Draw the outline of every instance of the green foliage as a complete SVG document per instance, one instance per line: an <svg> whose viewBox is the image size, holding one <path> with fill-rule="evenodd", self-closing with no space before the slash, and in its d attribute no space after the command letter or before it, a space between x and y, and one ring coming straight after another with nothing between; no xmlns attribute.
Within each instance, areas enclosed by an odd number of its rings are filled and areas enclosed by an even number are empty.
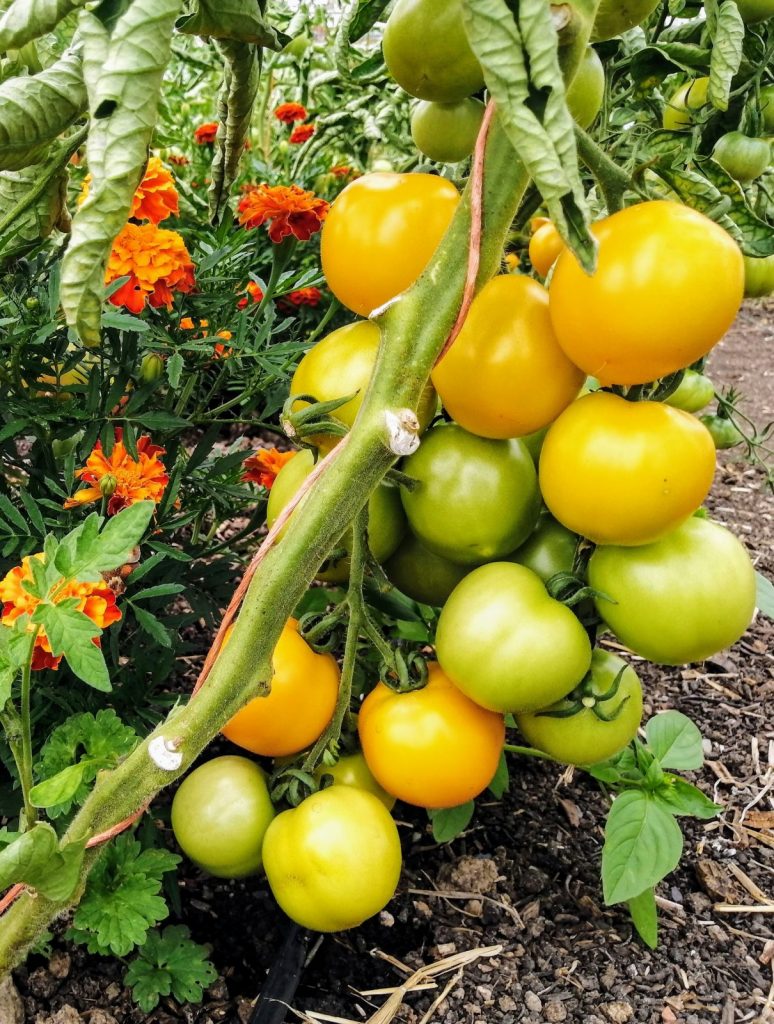
<svg viewBox="0 0 774 1024"><path fill-rule="evenodd" d="M218 106L219 127L215 154L212 166L212 182L209 192L210 218L217 221L237 174L240 160L243 153L259 84L260 51L250 43L225 40L219 45L224 59L224 79L220 94Z"/></svg>
<svg viewBox="0 0 774 1024"><path fill-rule="evenodd" d="M756 572L757 604L760 611L769 618L774 619L774 585L769 579L759 572Z"/></svg>
<svg viewBox="0 0 774 1024"><path fill-rule="evenodd" d="M450 842L465 830L472 819L475 809L475 802L471 800L456 807L427 811L432 824L433 837L436 843Z"/></svg>
<svg viewBox="0 0 774 1024"><path fill-rule="evenodd" d="M85 894L74 915L73 925L68 934L72 940L84 945L92 953L124 956L145 943L150 928L168 915L168 908L160 893L164 874L174 869L181 858L162 849L142 849L141 844L130 835L122 835L108 845L90 874Z"/></svg>
<svg viewBox="0 0 774 1024"><path fill-rule="evenodd" d="M181 1004L201 1003L204 990L217 979L217 973L207 957L206 948L192 941L188 929L183 926L168 926L161 932L155 929L151 930L137 956L130 964L125 976L125 983L131 987L133 999L144 1013L150 1013L157 1006L161 996L171 996Z"/></svg>
<svg viewBox="0 0 774 1024"><path fill-rule="evenodd" d="M738 9L733 0L727 0L719 5L713 36L712 54L710 64L710 80L708 94L711 103L717 109L723 111L728 109L732 79L739 70L743 54L743 45L745 33L745 27Z"/></svg>
<svg viewBox="0 0 774 1024"><path fill-rule="evenodd" d="M31 829L14 837L12 841L0 849L0 889L5 889L14 884L23 883L50 899L63 902L70 898L77 886L84 854L85 841L68 843L60 849L59 840L53 828L48 823L38 823Z"/></svg>
<svg viewBox="0 0 774 1024"><path fill-rule="evenodd" d="M14 0L0 18L0 51L20 49L32 40L39 38L53 29L72 12L84 4L87 0Z"/></svg>

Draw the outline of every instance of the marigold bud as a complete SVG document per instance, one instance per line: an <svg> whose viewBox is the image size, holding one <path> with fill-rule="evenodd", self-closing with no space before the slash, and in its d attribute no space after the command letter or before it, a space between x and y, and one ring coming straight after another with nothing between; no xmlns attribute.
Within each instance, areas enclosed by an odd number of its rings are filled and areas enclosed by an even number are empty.
<svg viewBox="0 0 774 1024"><path fill-rule="evenodd" d="M106 474L99 483L99 487L101 494L105 497L111 497L115 492L118 485L118 481L115 475L111 474Z"/></svg>

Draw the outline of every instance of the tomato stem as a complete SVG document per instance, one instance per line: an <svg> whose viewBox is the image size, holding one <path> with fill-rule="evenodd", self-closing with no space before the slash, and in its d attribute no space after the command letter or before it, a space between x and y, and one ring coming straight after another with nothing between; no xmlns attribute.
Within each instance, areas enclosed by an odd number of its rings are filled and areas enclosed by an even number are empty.
<svg viewBox="0 0 774 1024"><path fill-rule="evenodd" d="M510 753L522 755L550 761L557 763L555 759L548 754L535 748L525 746L509 744L505 744L503 749L506 753Z"/></svg>

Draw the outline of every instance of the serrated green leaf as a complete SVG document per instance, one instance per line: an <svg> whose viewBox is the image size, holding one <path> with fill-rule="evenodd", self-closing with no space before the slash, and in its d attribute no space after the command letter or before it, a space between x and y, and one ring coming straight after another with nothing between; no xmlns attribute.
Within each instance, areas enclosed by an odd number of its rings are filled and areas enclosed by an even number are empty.
<svg viewBox="0 0 774 1024"><path fill-rule="evenodd" d="M602 878L605 903L609 905L634 899L646 889L655 885L675 868L679 861L683 844L682 833L674 817L660 806L647 794L640 790L626 790L614 800L607 819L602 859Z"/></svg>
<svg viewBox="0 0 774 1024"><path fill-rule="evenodd" d="M728 109L730 91L733 77L738 72L742 59L745 28L740 12L734 0L726 0L719 7L714 28L708 91L708 100L717 109L723 111Z"/></svg>
<svg viewBox="0 0 774 1024"><path fill-rule="evenodd" d="M165 647L170 648L172 643L169 632L158 619L157 617L140 607L133 605L132 606L138 624L143 631L147 633L158 643Z"/></svg>
<svg viewBox="0 0 774 1024"><path fill-rule="evenodd" d="M171 387L176 390L179 386L182 372L185 365L183 357L180 352L176 352L167 360L166 367L166 374Z"/></svg>
<svg viewBox="0 0 774 1024"><path fill-rule="evenodd" d="M596 244L589 231L589 218L579 171L573 120L567 108L565 88L558 57L558 40L548 4L541 0L520 0L517 19L504 0L465 0L462 6L465 28L472 48L482 67L487 87L496 104L496 114L518 156L525 165L542 196L556 228L588 272L594 269L596 257Z"/></svg>
<svg viewBox="0 0 774 1024"><path fill-rule="evenodd" d="M659 761L662 767L683 770L694 770L702 767L704 759L701 734L698 728L687 716L675 710L670 710L652 717L644 726L649 749Z"/></svg>
<svg viewBox="0 0 774 1024"><path fill-rule="evenodd" d="M653 796L662 807L677 816L690 816L705 820L716 817L724 808L720 805L716 804L695 786L676 776L667 774L663 785L654 791Z"/></svg>
<svg viewBox="0 0 774 1024"><path fill-rule="evenodd" d="M675 42L664 44L655 44L644 47L633 55L630 66L632 77L636 83L655 77L663 78L679 70L688 72L705 71L710 65L711 49L696 45Z"/></svg>
<svg viewBox="0 0 774 1024"><path fill-rule="evenodd" d="M135 420L150 430L168 431L185 429L190 425L188 421L172 413L167 412L163 410L150 411L137 416Z"/></svg>
<svg viewBox="0 0 774 1024"><path fill-rule="evenodd" d="M99 580L101 572L115 569L125 563L133 550L141 541L152 517L155 505L151 500L131 504L109 519L100 533L99 528L101 520L97 513L93 513L61 541L55 559L56 567L64 577L90 581Z"/></svg>
<svg viewBox="0 0 774 1024"><path fill-rule="evenodd" d="M156 1007L160 997L172 995L180 1004L201 1002L204 989L217 979L217 972L207 958L206 949L190 940L190 934L186 926L167 926L162 933L155 929L151 930L138 956L130 965L125 977L125 983L131 987L133 998L143 1012L148 1013Z"/></svg>
<svg viewBox="0 0 774 1024"><path fill-rule="evenodd" d="M770 618L774 620L774 584L760 572L756 570L756 603L760 612Z"/></svg>
<svg viewBox="0 0 774 1024"><path fill-rule="evenodd" d="M224 79L220 92L218 106L218 119L219 125L211 171L211 183L208 194L210 220L216 223L228 199L230 189L236 178L248 133L254 104L258 91L260 75L260 49L252 43L223 40L217 45L224 59Z"/></svg>
<svg viewBox="0 0 774 1024"><path fill-rule="evenodd" d="M469 801L461 805L455 807L436 810L429 810L428 814L431 820L433 837L437 844L450 842L466 829L472 818L475 808L475 801Z"/></svg>
<svg viewBox="0 0 774 1024"><path fill-rule="evenodd" d="M360 0L355 15L350 24L348 34L350 42L354 43L369 32L384 14L391 0Z"/></svg>
<svg viewBox="0 0 774 1024"><path fill-rule="evenodd" d="M11 78L0 84L0 170L19 170L42 159L48 146L86 110L86 93L82 73L82 58L79 50L70 50L48 68L36 75Z"/></svg>
<svg viewBox="0 0 774 1024"><path fill-rule="evenodd" d="M35 608L31 621L43 625L54 657L64 656L69 667L77 677L96 689L106 692L111 690L110 679L102 650L92 642L103 633L87 615L77 610L68 600L57 604L41 603Z"/></svg>
<svg viewBox="0 0 774 1024"><path fill-rule="evenodd" d="M134 193L141 179L157 117L161 80L170 56L173 26L182 6L182 0L134 0L109 33L95 12L82 11L78 24L84 43L84 72L92 120L85 153L92 179L88 196L73 219L70 242L61 265L60 299L68 323L88 346L99 345L105 266L115 237L126 222Z"/></svg>
<svg viewBox="0 0 774 1024"><path fill-rule="evenodd" d="M132 594L131 601L145 600L158 597L171 596L180 593L185 590L185 585L169 583L167 584L158 584L144 589Z"/></svg>
<svg viewBox="0 0 774 1024"><path fill-rule="evenodd" d="M658 914L653 887L647 889L637 896L627 901L627 905L629 910L636 930L640 937L650 949L656 949L658 942Z"/></svg>
<svg viewBox="0 0 774 1024"><path fill-rule="evenodd" d="M180 32L218 40L228 40L257 45L271 50L280 51L291 38L265 24L261 10L256 0L197 0L195 12L181 17L177 20L176 27Z"/></svg>
<svg viewBox="0 0 774 1024"><path fill-rule="evenodd" d="M29 796L33 807L44 808L71 801L83 782L84 774L93 762L82 761L63 770L51 778L32 787Z"/></svg>
<svg viewBox="0 0 774 1024"><path fill-rule="evenodd" d="M88 0L14 0L0 19L0 52L20 49L32 40L37 39L54 29L57 24L79 7L84 5Z"/></svg>
<svg viewBox="0 0 774 1024"><path fill-rule="evenodd" d="M66 901L73 893L78 882L85 847L85 843L71 843L59 850L59 839L50 824L38 822L33 828L22 834L11 843L0 849L0 890L14 884L25 883L47 898L57 901Z"/></svg>

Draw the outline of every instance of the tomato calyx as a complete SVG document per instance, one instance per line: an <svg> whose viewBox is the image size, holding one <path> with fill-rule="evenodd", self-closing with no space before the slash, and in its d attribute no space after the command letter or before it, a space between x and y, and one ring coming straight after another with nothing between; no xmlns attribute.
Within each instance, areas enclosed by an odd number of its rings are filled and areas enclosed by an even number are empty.
<svg viewBox="0 0 774 1024"><path fill-rule="evenodd" d="M603 710L602 705L614 699L618 693L627 666L623 666L618 672L609 688L601 694L594 692L592 674L590 670L577 687L565 698L566 706L537 712L537 716L564 719L570 718L586 710L590 711L602 722L613 722L618 718L629 699L628 695L623 697L612 712Z"/></svg>
<svg viewBox="0 0 774 1024"><path fill-rule="evenodd" d="M342 601L333 610L325 612L307 612L299 618L298 632L309 646L318 654L333 653L340 645L348 607L346 601Z"/></svg>
<svg viewBox="0 0 774 1024"><path fill-rule="evenodd" d="M390 651L390 657L381 659L379 670L379 681L396 693L408 693L424 688L428 680L428 673L427 662L418 650L403 652L399 647Z"/></svg>
<svg viewBox="0 0 774 1024"><path fill-rule="evenodd" d="M287 437L293 442L304 444L304 438L311 435L326 434L342 437L347 433L347 427L341 422L330 415L357 397L358 391L346 396L323 402L318 401L315 396L304 394L291 394L284 404L279 423ZM309 403L298 409L294 408L298 402ZM317 445L306 444L315 449Z"/></svg>
<svg viewBox="0 0 774 1024"><path fill-rule="evenodd" d="M295 808L320 788L317 779L310 773L297 766L296 762L289 764L281 764L276 767L269 780L269 789L272 801L276 805L283 802Z"/></svg>

